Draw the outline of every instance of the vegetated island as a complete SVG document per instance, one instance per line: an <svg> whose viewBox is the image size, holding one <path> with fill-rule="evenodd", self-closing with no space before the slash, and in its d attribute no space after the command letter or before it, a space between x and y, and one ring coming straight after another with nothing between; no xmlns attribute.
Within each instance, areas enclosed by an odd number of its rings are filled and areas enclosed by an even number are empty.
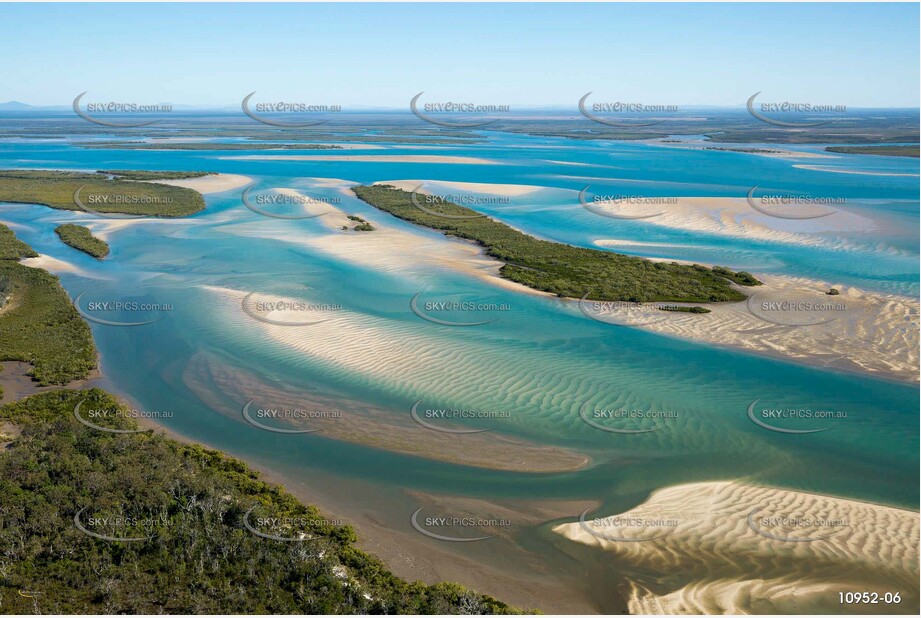
<svg viewBox="0 0 921 618"><path fill-rule="evenodd" d="M127 170L103 170L93 173L45 170L0 170L0 202L39 204L53 208L78 211L82 210L143 216L178 217L190 215L205 209L204 197L198 192L187 188L143 181L196 178L211 175L206 172L141 171ZM78 200L84 205L84 209L78 204Z"/></svg>
<svg viewBox="0 0 921 618"><path fill-rule="evenodd" d="M0 538L3 551L0 591L3 612L13 614L508 614L521 612L501 602L450 583L407 582L390 573L380 560L354 547L355 530L303 504L279 486L266 483L243 462L202 446L186 444L141 428L127 407L103 389L59 389L43 392L0 407L0 493L3 497ZM37 255L7 228L0 225L0 281L5 287L5 306L0 312L0 357L35 363L35 376L42 384L63 384L85 375L97 358L90 331L53 274L17 263L19 258ZM95 428L76 420L78 407ZM256 533L297 540L279 541ZM132 432L113 433L99 428Z"/></svg>
<svg viewBox="0 0 921 618"><path fill-rule="evenodd" d="M919 145L891 145L887 146L834 146L826 147L825 150L829 152L847 154L857 154L908 157L919 158Z"/></svg>
<svg viewBox="0 0 921 618"><path fill-rule="evenodd" d="M104 241L94 236L88 228L84 226L73 224L62 224L55 229L55 232L64 243L89 255L98 259L102 259L108 255L109 251L109 245Z"/></svg>
<svg viewBox="0 0 921 618"><path fill-rule="evenodd" d="M358 216L354 215L347 215L348 219L357 223L352 229L355 231L363 232L368 231L374 231L375 229L371 224L364 219ZM348 230L348 226L346 225L342 226L342 230Z"/></svg>
<svg viewBox="0 0 921 618"><path fill-rule="evenodd" d="M411 193L389 185L353 186L355 194L370 205L407 221L442 231L448 235L471 240L484 247L488 255L505 262L500 271L502 277L538 290L564 297L603 300L638 302L668 301L673 302L714 302L743 300L747 297L732 286L730 282L745 286L754 286L762 284L746 271L735 272L727 268L659 262L595 249L582 248L532 237L465 207L448 202L425 206L428 213L413 205Z"/></svg>

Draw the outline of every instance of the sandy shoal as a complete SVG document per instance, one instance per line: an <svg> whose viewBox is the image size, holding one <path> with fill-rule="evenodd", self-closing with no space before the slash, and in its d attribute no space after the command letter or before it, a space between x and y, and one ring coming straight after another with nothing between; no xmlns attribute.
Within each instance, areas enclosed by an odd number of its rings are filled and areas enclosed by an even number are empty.
<svg viewBox="0 0 921 618"><path fill-rule="evenodd" d="M859 175L878 176L909 177L918 177L920 174L914 173L881 172L875 171L865 171L848 169L834 168L815 165L794 165L795 168L834 173L851 174Z"/></svg>
<svg viewBox="0 0 921 618"><path fill-rule="evenodd" d="M431 180L390 180L388 181L375 181L374 185L390 185L405 191L411 192L421 185L424 185L419 189L419 193L432 194L445 189L454 191L494 195L508 197L518 197L543 191L545 187L533 185L459 182Z"/></svg>
<svg viewBox="0 0 921 618"><path fill-rule="evenodd" d="M630 613L644 614L797 613L841 613L838 592L859 591L900 592L901 604L884 606L848 606L847 612L876 613L880 611L916 614L918 606L918 582L919 516L916 512L817 494L750 485L740 482L702 482L656 490L644 503L618 516L590 513L583 524L579 521L557 525L552 529L569 540L609 552L613 560L629 566L628 584Z"/></svg>
<svg viewBox="0 0 921 618"><path fill-rule="evenodd" d="M770 215L754 210L746 198L699 198L678 197L674 198L651 198L647 201L636 203L604 201L594 202L585 199L597 216L611 215L631 217L648 216L640 220L643 224L718 235L810 246L825 246L829 248L850 248L840 237L833 239L819 235L824 233L867 232L875 229L877 224L872 219L830 205L810 204L806 205L762 206L757 197L753 199L758 206L768 210L772 208L780 215L826 215L815 218L794 220ZM603 247L605 240L596 242Z"/></svg>
<svg viewBox="0 0 921 618"><path fill-rule="evenodd" d="M331 204L309 202L302 204L306 214L323 214L314 220L326 228L328 234L299 238L291 237L290 241L328 254L343 260L389 271L402 268L409 269L421 266L422 261L490 280L496 283L501 282L498 272L503 264L484 255L480 248L474 244L457 239L450 239L443 236L433 237L422 232L409 231L390 226L387 221L391 216L383 212L364 216L376 229L371 232L341 231L342 225L353 227L355 222L348 219L347 213ZM294 197L305 197L299 191L287 188L274 188L274 192ZM352 195L344 184L340 191Z"/></svg>
<svg viewBox="0 0 921 618"><path fill-rule="evenodd" d="M196 178L167 180L158 180L144 181L192 189L203 194L219 193L241 187L252 183L252 179L244 175L220 173Z"/></svg>
<svg viewBox="0 0 921 618"><path fill-rule="evenodd" d="M872 292L838 283L754 273L766 285L739 289L746 295L758 294L761 300L793 299L817 303L842 302L846 308L833 314L834 320L821 324L791 320L789 325L778 325L758 317L748 302L707 304L710 314L694 314L662 311L651 305L606 306L591 315L600 321L629 326L665 335L708 344L729 347L815 366L864 373L901 381L918 382L919 375L919 303L908 297ZM366 215L376 230L372 232L340 232L342 224L352 227L344 212L331 205L304 206L329 213L315 219L328 229L328 234L298 238L290 237L290 241L369 268L410 273L420 267L419 256L425 256L425 262L466 274L507 290L550 298L555 297L503 278L498 273L503 263L485 255L477 245L457 239L438 237L390 227L384 214ZM825 294L832 286L840 291L838 297ZM275 189L282 193L297 195L292 189ZM579 301L567 300L574 307Z"/></svg>
<svg viewBox="0 0 921 618"><path fill-rule="evenodd" d="M29 267L43 269L55 273L71 273L83 276L91 276L88 272L72 263L67 261L62 260L40 253L38 257L20 259L20 263Z"/></svg>
<svg viewBox="0 0 921 618"><path fill-rule="evenodd" d="M222 159L237 160L328 161L386 163L425 163L499 165L497 161L477 157L434 155L244 155L240 156L218 157Z"/></svg>
<svg viewBox="0 0 921 618"><path fill-rule="evenodd" d="M798 278L755 274L765 285L738 289L749 295L756 295L751 302L705 304L711 314L692 314L662 311L650 304L623 306L593 306L587 301L592 315L602 321L637 327L652 332L720 346L727 346L765 355L799 361L810 365L871 374L902 381L917 382L919 377L919 303L908 297L872 292L849 286ZM844 308L822 314L821 319L834 318L824 323L814 323L820 319L776 313L783 326L772 322L772 313L758 311L758 303L790 299L817 304L840 303ZM825 294L832 286L841 291L837 297Z"/></svg>
<svg viewBox="0 0 921 618"><path fill-rule="evenodd" d="M400 413L370 404L355 405L338 398L322 398L317 395L264 382L242 370L232 368L199 355L186 371L185 383L207 402L213 386L239 404L225 412L241 420L243 402L255 399L257 404L274 408L324 411L325 416L293 422L294 428L318 430L326 437L435 460L496 470L537 473L564 472L582 469L590 463L589 457L578 452L511 437L502 431L503 420L485 421L476 426L464 425L448 421L428 421L433 425L452 430L491 429L477 433L448 433L425 427L413 419L409 406ZM236 329L259 329L264 336L313 359L379 378L393 377L394 370L422 379L429 354L422 337L407 332L391 333L363 315L334 309L312 312L308 321L303 310L278 309L267 312L264 317L275 322L326 321L316 327L294 327L257 321L243 314L239 308L247 292L208 286L207 290L224 298L233 310L229 318ZM260 293L257 301L277 303L284 300L291 306L299 299ZM227 408L219 401L213 401L212 408L219 410ZM424 414L425 398L419 394L421 406L419 414ZM334 331L335 337L323 336Z"/></svg>

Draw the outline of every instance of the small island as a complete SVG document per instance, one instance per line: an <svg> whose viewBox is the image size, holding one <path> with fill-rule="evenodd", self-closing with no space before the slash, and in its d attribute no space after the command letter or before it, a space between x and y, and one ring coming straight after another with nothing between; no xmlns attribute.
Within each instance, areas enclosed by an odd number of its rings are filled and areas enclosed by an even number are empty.
<svg viewBox="0 0 921 618"><path fill-rule="evenodd" d="M887 156L910 157L919 158L919 145L886 145L882 146L832 146L824 148L828 152L846 154L857 154Z"/></svg>
<svg viewBox="0 0 921 618"><path fill-rule="evenodd" d="M721 267L709 268L699 265L657 262L607 251L577 247L530 236L467 208L450 202L428 205L424 211L413 204L411 193L388 185L353 186L355 194L370 205L407 221L443 232L447 235L471 240L484 247L487 254L505 263L499 272L502 277L538 290L554 294L561 297L634 302L719 302L744 300L747 296L731 285L754 286L762 284L750 274Z"/></svg>
<svg viewBox="0 0 921 618"><path fill-rule="evenodd" d="M106 242L92 235L91 231L87 227L74 224L62 224L55 229L55 232L64 243L89 255L98 259L103 259L109 254L109 247Z"/></svg>
<svg viewBox="0 0 921 618"><path fill-rule="evenodd" d="M204 197L198 192L191 189L148 181L187 179L208 176L208 172L194 172L107 170L92 173L50 170L0 170L0 202L38 204L58 209L104 213L128 214L138 216L177 217L187 216L202 211L205 207Z"/></svg>

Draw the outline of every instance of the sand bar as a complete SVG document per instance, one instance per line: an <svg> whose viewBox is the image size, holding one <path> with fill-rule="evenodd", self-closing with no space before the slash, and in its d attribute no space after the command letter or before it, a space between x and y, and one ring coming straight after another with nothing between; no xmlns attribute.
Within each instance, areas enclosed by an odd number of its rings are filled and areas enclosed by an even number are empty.
<svg viewBox="0 0 921 618"><path fill-rule="evenodd" d="M192 189L204 195L223 192L244 186L252 183L252 179L246 176L235 174L227 174L222 173L187 179L159 180L143 181L157 183Z"/></svg>
<svg viewBox="0 0 921 618"><path fill-rule="evenodd" d="M644 503L620 515L590 513L585 520L557 525L552 530L573 541L610 552L612 560L630 565L629 571L645 574L627 577L631 614L798 613L841 613L838 593L859 590L901 593L901 604L885 606L884 612L917 613L918 583L919 516L917 512L803 492L756 486L738 482L703 482L656 490Z"/></svg>
<svg viewBox="0 0 921 618"><path fill-rule="evenodd" d="M602 306L586 303L590 314L601 321L636 327L653 332L714 345L727 346L822 367L865 373L902 381L917 382L919 377L919 305L917 300L902 296L871 292L850 286L804 279L754 273L765 285L752 288L738 288L751 299L737 303L713 303L704 305L712 312L707 314L691 314L662 311L653 304L637 305L610 304ZM765 302L807 302L817 309L810 313L779 310ZM826 294L833 286L841 293L835 297Z"/></svg>
<svg viewBox="0 0 921 618"><path fill-rule="evenodd" d="M399 163L473 164L482 165L498 165L496 161L477 157L430 155L246 155L242 156L218 157L222 159L233 160L323 161L342 162Z"/></svg>

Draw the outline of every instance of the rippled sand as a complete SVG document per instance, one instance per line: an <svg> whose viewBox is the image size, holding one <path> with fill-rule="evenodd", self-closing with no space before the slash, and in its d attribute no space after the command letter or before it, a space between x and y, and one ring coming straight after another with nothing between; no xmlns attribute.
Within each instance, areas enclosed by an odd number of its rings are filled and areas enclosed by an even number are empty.
<svg viewBox="0 0 921 618"><path fill-rule="evenodd" d="M681 485L656 491L642 504L618 516L591 514L583 525L578 521L555 526L552 530L573 541L608 551L618 563L630 565L629 609L635 614L810 613L917 613L919 605L919 516L916 512L821 495L748 485L740 482L711 482ZM901 593L900 605L841 605L838 592L852 592Z"/></svg>
<svg viewBox="0 0 921 618"><path fill-rule="evenodd" d="M717 235L807 246L822 246L834 249L848 248L856 245L827 235L836 233L873 231L878 224L869 218L826 205L785 206L775 208L783 215L826 215L818 218L797 220L780 218L759 212L750 206L746 198L672 198L677 201L662 203L639 203L587 202L600 218L606 214L629 217L648 216L640 220L643 224ZM597 244L604 247L606 240L598 240ZM760 206L757 196L754 202Z"/></svg>
<svg viewBox="0 0 921 618"><path fill-rule="evenodd" d="M806 279L755 274L765 285L752 288L739 288L752 299L737 303L713 303L705 305L712 313L692 314L662 311L651 305L589 307L592 316L604 321L637 327L654 332L712 344L730 346L778 357L794 359L813 365L870 373L900 380L917 382L919 377L919 348L921 344L918 301L907 297L866 291L850 286L823 283ZM774 315L758 310L761 303L774 301L787 301L841 304L842 310L816 313L814 318L778 312ZM841 293L833 297L826 294L831 286Z"/></svg>
<svg viewBox="0 0 921 618"><path fill-rule="evenodd" d="M295 420L286 428L319 430L323 436L436 460L491 469L539 473L572 471L587 467L590 458L575 451L530 442L502 435L503 419L481 420L475 426L447 420L421 419L431 425L454 431L490 429L479 433L448 433L428 428L413 419L408 406L403 414L394 414L386 409L364 404L359 406L342 400L321 399L295 389L265 384L248 373L213 362L199 354L198 360L186 371L186 383L207 400L210 385L216 385L226 395L237 400L241 407L230 411L235 416L242 417L242 404L254 398L259 406L336 413L321 417ZM373 328L362 328L360 316L336 317L337 311L317 312L316 318L329 320L322 324L323 330L263 323L239 317L239 327L260 328L265 336L312 356L341 359L337 351L361 355L356 361L367 368L368 363L384 368L399 362L401 354L386 336L376 334ZM278 310L264 316L277 322L305 320L302 311ZM210 287L204 288L224 297L239 307L247 292ZM258 297L263 301L299 300L263 294ZM323 336L324 332L336 332L335 338ZM221 405L215 401L214 408L221 409ZM419 410L428 407L422 402ZM262 431L254 427L249 431Z"/></svg>

